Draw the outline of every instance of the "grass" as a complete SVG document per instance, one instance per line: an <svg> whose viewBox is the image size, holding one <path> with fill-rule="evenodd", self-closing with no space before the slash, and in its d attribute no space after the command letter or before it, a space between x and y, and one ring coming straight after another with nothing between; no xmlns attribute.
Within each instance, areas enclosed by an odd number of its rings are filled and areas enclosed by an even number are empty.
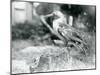
<svg viewBox="0 0 100 75"><path fill-rule="evenodd" d="M32 64L34 64L33 59L34 57L36 60L36 57L40 57L40 61L38 63L37 61L38 65L35 69L33 73L36 72L40 72L55 71L68 70L83 69L90 69L95 68L95 36L91 36L93 37L88 38L88 42L90 47L89 54L87 57L82 57L85 59L81 60L76 57L81 57L81 55L77 56L79 55L73 56L75 55L69 55L69 54L66 47L62 47L64 48L58 46L50 45L45 45L47 44L39 41L34 40L36 41L32 40L13 40L12 43L12 61L13 63L11 64L16 65L18 65L12 68L16 70L13 70L13 73L26 73L26 72L30 73L29 65ZM30 47L30 46L33 47L32 50L26 49L25 51L25 48ZM38 53L36 52L40 50L42 50L45 52L40 51L39 54L36 54L34 53ZM23 67L21 67L20 64L21 66L21 63L23 63L22 65L25 66ZM25 71L25 68L26 66L27 70L28 71ZM67 51L67 53L66 53L62 51ZM32 51L37 51L35 52L30 52ZM41 58L40 56L41 54ZM51 59L51 63L50 61ZM20 66L20 67L17 67L19 66ZM26 54L25 52L26 51ZM15 61L17 62L14 62Z"/></svg>

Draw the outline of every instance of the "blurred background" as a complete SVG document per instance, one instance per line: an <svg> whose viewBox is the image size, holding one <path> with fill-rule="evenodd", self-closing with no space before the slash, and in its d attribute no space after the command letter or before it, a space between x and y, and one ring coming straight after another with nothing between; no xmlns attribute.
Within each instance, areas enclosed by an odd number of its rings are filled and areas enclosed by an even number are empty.
<svg viewBox="0 0 100 75"><path fill-rule="evenodd" d="M91 32L95 32L96 30L96 8L95 6L81 5L64 4L47 3L37 2L27 2L15 1L13 0L11 4L12 5L11 10L12 16L11 21L12 19L11 23L12 31L12 40L17 39L27 39L31 38L33 39L38 38L35 36L41 36L41 37L49 33L50 34L49 30L41 23L40 19L40 15L45 15L50 13L57 9L61 8L65 13L67 20L67 22L73 26L74 27L84 31Z"/></svg>

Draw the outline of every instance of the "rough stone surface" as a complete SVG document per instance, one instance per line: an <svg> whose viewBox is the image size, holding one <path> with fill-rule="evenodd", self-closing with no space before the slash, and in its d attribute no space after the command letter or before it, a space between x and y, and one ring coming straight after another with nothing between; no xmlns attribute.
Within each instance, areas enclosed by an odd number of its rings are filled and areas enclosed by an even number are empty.
<svg viewBox="0 0 100 75"><path fill-rule="evenodd" d="M84 61L86 60L82 61L81 61L75 58L75 56L70 55L70 54L67 48L65 47L48 46L39 46L33 47L35 46L31 47L33 46L29 47L23 49L18 52L17 57L13 60L11 61L13 62L12 65L12 69L13 73L30 73L41 72L56 71L70 70L81 69L87 69L94 68L96 67L92 64L91 66L89 62L89 64L86 64ZM78 55L77 53L76 55Z"/></svg>

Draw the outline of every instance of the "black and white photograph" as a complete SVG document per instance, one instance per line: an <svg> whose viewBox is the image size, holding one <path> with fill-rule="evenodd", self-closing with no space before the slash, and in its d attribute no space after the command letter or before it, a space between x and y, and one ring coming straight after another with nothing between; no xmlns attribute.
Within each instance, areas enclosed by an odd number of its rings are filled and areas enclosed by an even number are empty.
<svg viewBox="0 0 100 75"><path fill-rule="evenodd" d="M10 4L11 4L10 10L11 12L11 16L10 14L11 20L11 26L10 24L11 30L11 74L13 75L18 74L16 75L25 74L43 73L58 72L79 71L84 70L95 70L96 68L96 6L94 5L71 4L63 3L56 3L32 1L16 0L11 0Z"/></svg>

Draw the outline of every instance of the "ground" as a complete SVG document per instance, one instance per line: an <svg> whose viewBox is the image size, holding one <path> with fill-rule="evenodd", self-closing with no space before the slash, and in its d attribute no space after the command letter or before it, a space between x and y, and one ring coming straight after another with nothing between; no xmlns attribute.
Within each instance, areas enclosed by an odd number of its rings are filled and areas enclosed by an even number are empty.
<svg viewBox="0 0 100 75"><path fill-rule="evenodd" d="M88 69L94 69L95 67L95 38L92 38L92 41L89 41L89 42L91 46L90 55L86 57L83 56L78 54L73 51L70 54L67 47L61 47L52 45L38 46L34 46L34 41L30 40L16 40L12 41L12 71L13 75L15 73L29 73L40 72L57 71L71 70ZM83 58L82 60L79 58L77 57L81 57Z"/></svg>

